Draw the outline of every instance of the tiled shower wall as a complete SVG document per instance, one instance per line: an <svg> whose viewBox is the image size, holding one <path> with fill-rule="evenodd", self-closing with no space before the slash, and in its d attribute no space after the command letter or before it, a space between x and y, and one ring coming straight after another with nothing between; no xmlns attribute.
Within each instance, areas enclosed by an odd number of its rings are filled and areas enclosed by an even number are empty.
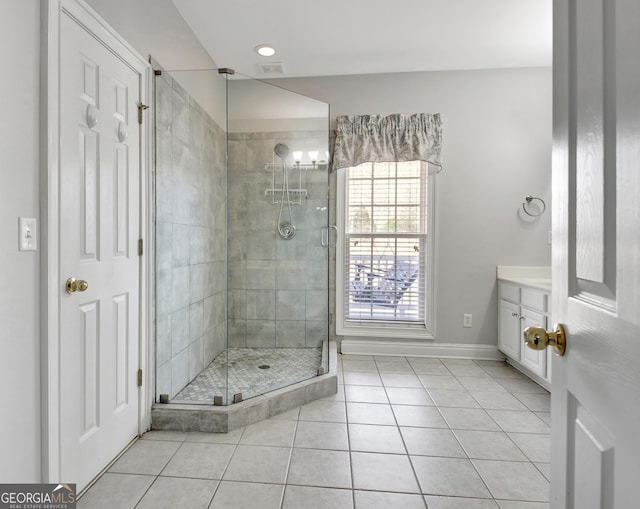
<svg viewBox="0 0 640 509"><path fill-rule="evenodd" d="M265 163L281 163L273 154L275 143L286 143L292 150L319 150L321 154L327 153L327 133L307 132L229 133L229 347L319 347L327 337L328 317L327 264L328 249L321 246L322 227L328 223L327 204L328 185L326 164L313 170L302 170L302 186L308 193L300 205L292 205L293 224L297 227L295 238L282 240L277 233L279 204L272 204L272 196L265 194L265 190L272 187L272 173L265 168ZM289 170L291 188L299 188L299 183L295 170ZM278 166L276 170L276 187L282 187L282 169ZM286 203L283 210L283 219L289 220Z"/></svg>
<svg viewBox="0 0 640 509"><path fill-rule="evenodd" d="M226 341L226 233L225 229L226 173L225 169L226 141L225 133L197 103L165 72L156 77L156 278L156 340L157 394L168 394L172 398L224 349Z"/></svg>

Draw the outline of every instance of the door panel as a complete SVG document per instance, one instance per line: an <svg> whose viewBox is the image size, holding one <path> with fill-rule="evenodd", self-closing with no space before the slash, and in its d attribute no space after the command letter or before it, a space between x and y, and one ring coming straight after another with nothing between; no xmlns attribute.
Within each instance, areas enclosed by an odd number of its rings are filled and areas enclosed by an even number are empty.
<svg viewBox="0 0 640 509"><path fill-rule="evenodd" d="M136 373L139 366L139 308L140 260L136 250L140 229L140 131L135 114L140 95L140 75L96 38L65 13L61 16L60 45L60 276L60 293L61 481L76 482L79 491L110 462L138 433L139 392ZM68 293L63 282L71 277L88 282L87 288Z"/></svg>
<svg viewBox="0 0 640 509"><path fill-rule="evenodd" d="M554 122L553 191L554 195L553 296L553 318L567 326L567 351L564 357L553 356L551 506L558 509L624 508L637 506L636 484L640 474L640 345L640 192L640 97L640 63L637 58L637 49L640 45L640 4L634 0L554 0Z"/></svg>

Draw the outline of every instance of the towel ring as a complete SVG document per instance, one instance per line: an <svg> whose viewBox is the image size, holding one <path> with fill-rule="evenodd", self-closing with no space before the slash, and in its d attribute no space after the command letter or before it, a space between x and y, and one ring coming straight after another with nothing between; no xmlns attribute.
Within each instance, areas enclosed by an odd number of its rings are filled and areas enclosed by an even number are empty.
<svg viewBox="0 0 640 509"><path fill-rule="evenodd" d="M524 212L528 215L532 217L540 217L544 213L546 209L546 205L543 199L530 195L525 196L526 203L522 202L522 208ZM539 201L542 205L542 208L538 214L531 213L527 210L527 206L532 204L530 203L535 200Z"/></svg>

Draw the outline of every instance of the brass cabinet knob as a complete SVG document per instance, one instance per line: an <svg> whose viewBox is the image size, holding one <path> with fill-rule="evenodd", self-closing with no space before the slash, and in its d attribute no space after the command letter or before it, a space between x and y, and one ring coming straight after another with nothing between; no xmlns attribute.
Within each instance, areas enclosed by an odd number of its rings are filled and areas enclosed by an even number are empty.
<svg viewBox="0 0 640 509"><path fill-rule="evenodd" d="M70 294L77 292L83 292L87 290L88 286L87 281L83 280L78 280L75 278L71 277L66 280L65 286L66 292Z"/></svg>
<svg viewBox="0 0 640 509"><path fill-rule="evenodd" d="M564 328L562 324L555 324L553 331L547 331L541 327L532 326L525 329L523 333L525 342L528 347L535 350L544 350L547 346L552 345L557 355L562 356L564 355L566 348L566 336Z"/></svg>

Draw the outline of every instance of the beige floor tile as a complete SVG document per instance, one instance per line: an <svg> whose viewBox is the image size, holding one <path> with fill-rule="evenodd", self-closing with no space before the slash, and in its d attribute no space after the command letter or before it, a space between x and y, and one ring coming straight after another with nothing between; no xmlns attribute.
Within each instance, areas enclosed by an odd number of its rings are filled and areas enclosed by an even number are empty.
<svg viewBox="0 0 640 509"><path fill-rule="evenodd" d="M344 381L345 385L352 385L375 386L382 387L382 380L379 373L375 372L348 372L344 374Z"/></svg>
<svg viewBox="0 0 640 509"><path fill-rule="evenodd" d="M550 412L550 394L528 393L514 393L514 396L520 400L528 409L533 411Z"/></svg>
<svg viewBox="0 0 640 509"><path fill-rule="evenodd" d="M182 442L143 440L138 440L123 454L109 470L109 472L116 473L144 474L149 475L156 475L160 473L181 446Z"/></svg>
<svg viewBox="0 0 640 509"><path fill-rule="evenodd" d="M144 440L152 440L173 441L182 442L186 440L189 434L188 432L170 431L166 431L152 430L143 434L140 438Z"/></svg>
<svg viewBox="0 0 640 509"><path fill-rule="evenodd" d="M300 411L299 420L311 421L334 422L346 422L346 411L344 402L332 401L318 400L301 407Z"/></svg>
<svg viewBox="0 0 640 509"><path fill-rule="evenodd" d="M549 483L533 464L526 462L512 462L481 460L471 460L491 492L494 498L499 499L528 501L549 502Z"/></svg>
<svg viewBox="0 0 640 509"><path fill-rule="evenodd" d="M155 476L108 473L105 473L80 499L77 503L78 509L111 509L116 507L119 509L130 509L134 508L154 481Z"/></svg>
<svg viewBox="0 0 640 509"><path fill-rule="evenodd" d="M413 374L414 372L412 367L405 359L399 358L403 360L387 361L378 361L376 362L379 373L398 373Z"/></svg>
<svg viewBox="0 0 640 509"><path fill-rule="evenodd" d="M359 360L343 359L342 365L343 373L350 372L376 372L377 374L378 369L374 360Z"/></svg>
<svg viewBox="0 0 640 509"><path fill-rule="evenodd" d="M483 391L502 392L506 392L506 389L492 378L488 376L483 377L471 376L456 376L457 379L464 388L469 391Z"/></svg>
<svg viewBox="0 0 640 509"><path fill-rule="evenodd" d="M347 423L316 422L310 421L299 421L294 442L294 447L303 448L323 449L334 450L349 450Z"/></svg>
<svg viewBox="0 0 640 509"><path fill-rule="evenodd" d="M446 389L463 390L464 388L457 378L451 374L441 375L422 374L417 376L424 387L428 389Z"/></svg>
<svg viewBox="0 0 640 509"><path fill-rule="evenodd" d="M393 411L399 426L427 427L430 428L448 428L447 424L436 407L429 407L405 405L392 405Z"/></svg>
<svg viewBox="0 0 640 509"><path fill-rule="evenodd" d="M471 395L468 391L464 390L442 389L427 389L430 395L435 404L439 407L479 408L481 406L478 403Z"/></svg>
<svg viewBox="0 0 640 509"><path fill-rule="evenodd" d="M280 509L284 489L284 485L246 482L222 481L215 495L211 504L210 509ZM174 506L177 508L182 506Z"/></svg>
<svg viewBox="0 0 640 509"><path fill-rule="evenodd" d="M493 500L452 497L426 496L427 503L429 509L498 509L497 503Z"/></svg>
<svg viewBox="0 0 640 509"><path fill-rule="evenodd" d="M517 378L503 378L495 377L496 382L503 386L506 390L514 394L519 393L546 394L547 392L544 388L531 380L523 377Z"/></svg>
<svg viewBox="0 0 640 509"><path fill-rule="evenodd" d="M379 403L383 403L384 404L389 403L385 389L382 387L372 387L353 385L345 385L345 398L347 402Z"/></svg>
<svg viewBox="0 0 640 509"><path fill-rule="evenodd" d="M386 392L390 403L394 404L405 405L433 406L435 405L425 389L421 388L405 388L387 387Z"/></svg>
<svg viewBox="0 0 640 509"><path fill-rule="evenodd" d="M386 491L390 492L419 493L419 488L408 458L406 455L351 452L354 489Z"/></svg>
<svg viewBox="0 0 640 509"><path fill-rule="evenodd" d="M529 411L495 410L488 409L487 412L497 423L504 431L509 432L538 433L550 433L550 429L548 425L533 413Z"/></svg>
<svg viewBox="0 0 640 509"><path fill-rule="evenodd" d="M349 424L349 430L350 450L354 451L375 452L383 453L406 454L406 450L399 429L395 426L388 426L357 424Z"/></svg>
<svg viewBox="0 0 640 509"><path fill-rule="evenodd" d="M484 431L456 430L455 434L470 458L518 461L527 461L526 457L522 452L504 432L498 431Z"/></svg>
<svg viewBox="0 0 640 509"><path fill-rule="evenodd" d="M395 425L396 422L390 405L380 404L361 403L353 402L347 402L347 417L349 423L366 424Z"/></svg>
<svg viewBox="0 0 640 509"><path fill-rule="evenodd" d="M384 387L402 387L421 388L423 387L418 377L414 374L392 373L382 373L380 374Z"/></svg>
<svg viewBox="0 0 640 509"><path fill-rule="evenodd" d="M461 447L452 431L445 429L428 428L406 427L402 427L401 430L406 446L407 450L410 455L421 455L462 458L466 458L467 456Z"/></svg>
<svg viewBox="0 0 640 509"><path fill-rule="evenodd" d="M215 480L210 480L168 477L158 477L135 509L174 509L178 508L203 509L208 508L218 485L219 481Z"/></svg>
<svg viewBox="0 0 640 509"><path fill-rule="evenodd" d="M208 479L221 479L230 459L236 448L236 445L224 444L184 443L180 449L163 470L162 475L176 477L186 477Z"/></svg>
<svg viewBox="0 0 640 509"><path fill-rule="evenodd" d="M297 421L277 420L268 419L246 427L239 443L245 445L262 445L267 446L290 447L292 446L296 430Z"/></svg>
<svg viewBox="0 0 640 509"><path fill-rule="evenodd" d="M509 433L509 436L524 453L531 462L549 463L551 454L551 435L542 434Z"/></svg>
<svg viewBox="0 0 640 509"><path fill-rule="evenodd" d="M447 408L441 408L440 411L446 420L450 428L455 429L465 429L491 431L500 431L501 429L497 424L484 409Z"/></svg>
<svg viewBox="0 0 640 509"><path fill-rule="evenodd" d="M511 394L505 391L499 392L492 392L471 390L470 393L482 408L488 409L511 410L520 410L525 411L529 409L520 401Z"/></svg>
<svg viewBox="0 0 640 509"><path fill-rule="evenodd" d="M339 509L353 509L353 495L351 490L345 489L323 488L291 485L287 485L285 490L284 501L281 509L328 509L332 508Z"/></svg>
<svg viewBox="0 0 640 509"><path fill-rule="evenodd" d="M335 488L351 488L351 473L349 452L307 449L301 449L295 448L292 455L287 484Z"/></svg>
<svg viewBox="0 0 640 509"><path fill-rule="evenodd" d="M410 456L423 494L479 498L492 498L484 483L469 460L463 459L445 458L422 456Z"/></svg>
<svg viewBox="0 0 640 509"><path fill-rule="evenodd" d="M186 440L187 442L210 443L233 444L239 443L239 441L244 431L244 428L240 428L227 433L191 432Z"/></svg>
<svg viewBox="0 0 640 509"><path fill-rule="evenodd" d="M414 494L397 493L373 491L361 491L355 490L354 495L356 509L389 509L393 508L404 509L426 509L425 503L422 495Z"/></svg>
<svg viewBox="0 0 640 509"><path fill-rule="evenodd" d="M498 500L497 502L500 508L501 509L549 509L549 504L547 503L532 502L514 501L508 501Z"/></svg>
<svg viewBox="0 0 640 509"><path fill-rule="evenodd" d="M285 482L291 454L291 448L245 445L239 445L235 451L224 474L223 479L231 481L245 481L250 482L284 484Z"/></svg>

